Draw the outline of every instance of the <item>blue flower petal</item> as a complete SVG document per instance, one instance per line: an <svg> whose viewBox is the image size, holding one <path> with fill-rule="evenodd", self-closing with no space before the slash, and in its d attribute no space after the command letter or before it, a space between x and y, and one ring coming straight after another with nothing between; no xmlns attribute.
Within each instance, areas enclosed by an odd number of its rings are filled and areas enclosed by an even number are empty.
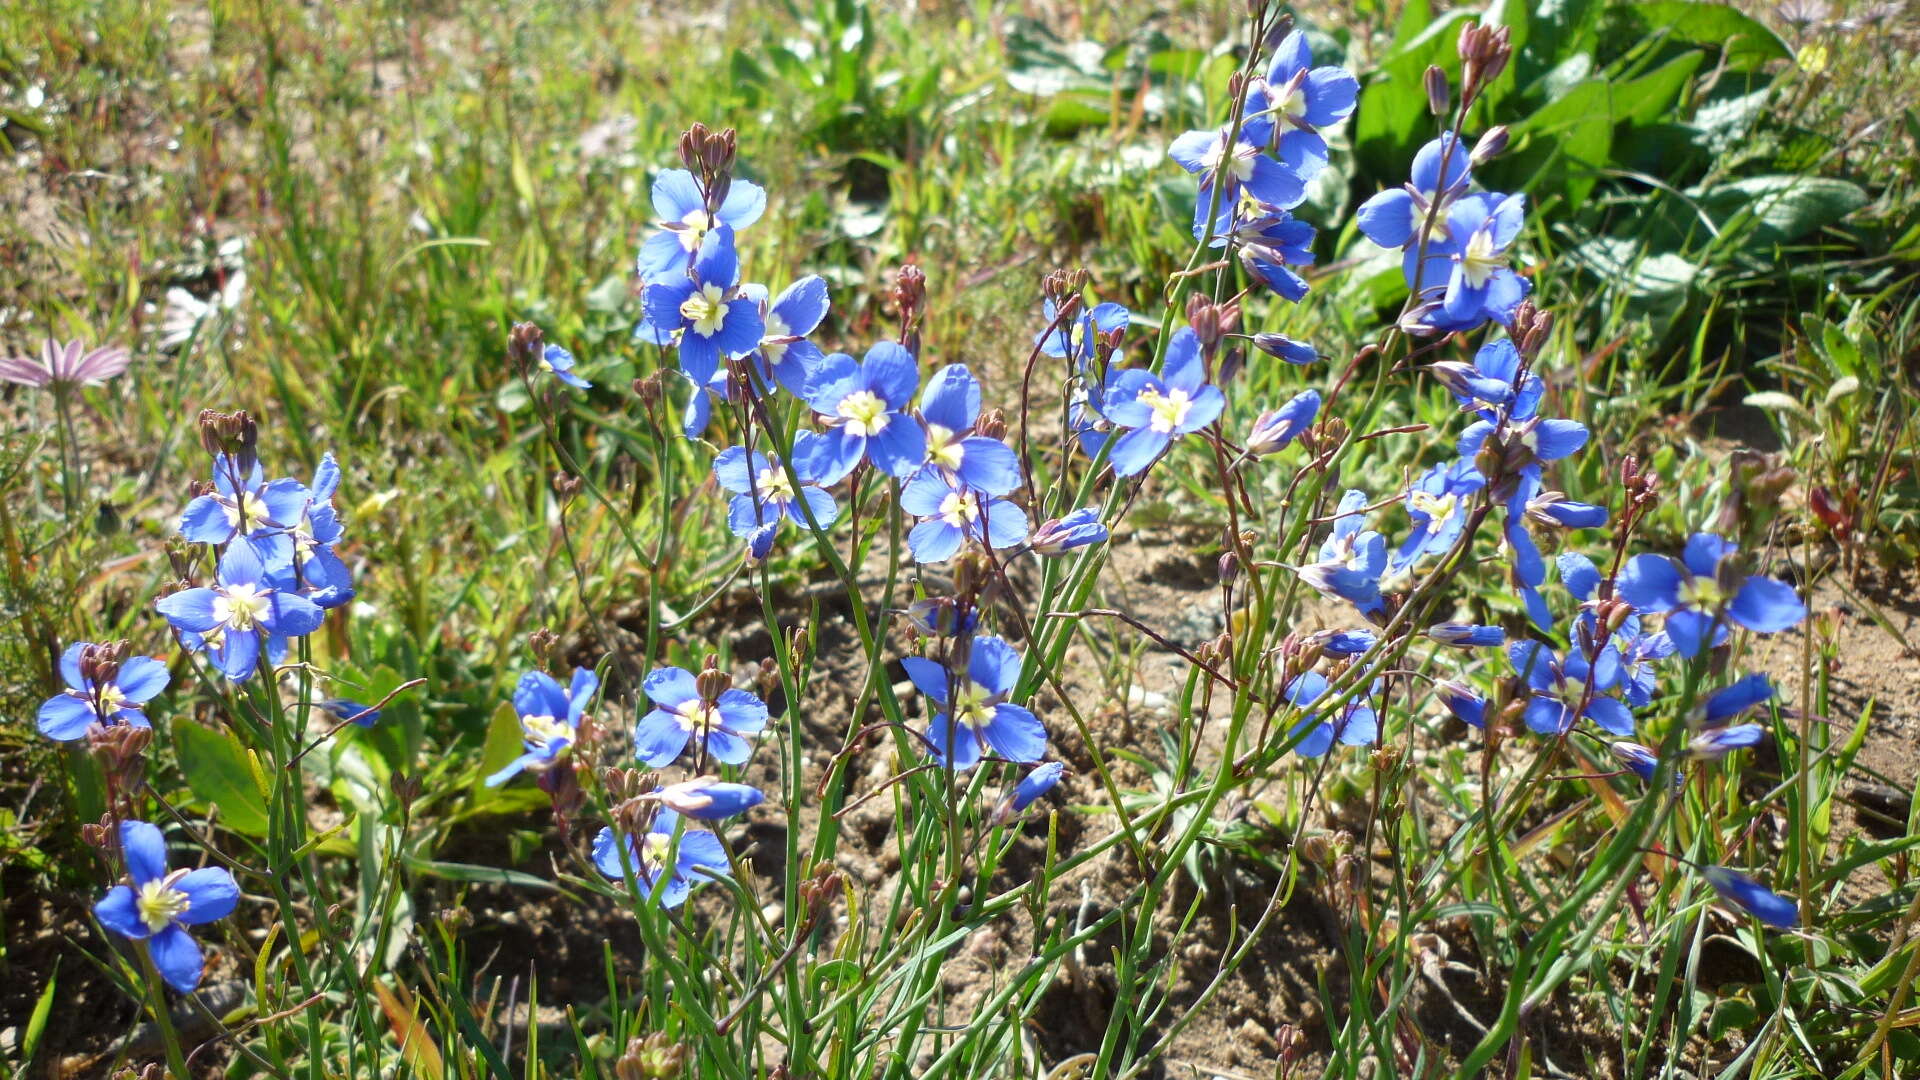
<svg viewBox="0 0 1920 1080"><path fill-rule="evenodd" d="M1734 622L1756 633L1773 633L1792 627L1804 619L1807 610L1793 588L1783 582L1754 574L1747 578L1729 605L1728 614Z"/></svg>
<svg viewBox="0 0 1920 1080"><path fill-rule="evenodd" d="M165 982L176 991L183 994L190 993L198 986L203 971L204 961L201 949L188 932L177 925L170 925L153 936L148 943L153 963Z"/></svg>

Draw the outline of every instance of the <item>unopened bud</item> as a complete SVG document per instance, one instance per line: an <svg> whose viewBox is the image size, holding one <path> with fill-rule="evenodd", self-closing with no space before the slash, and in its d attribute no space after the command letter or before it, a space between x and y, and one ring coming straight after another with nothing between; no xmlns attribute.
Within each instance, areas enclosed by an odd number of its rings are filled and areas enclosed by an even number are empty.
<svg viewBox="0 0 1920 1080"><path fill-rule="evenodd" d="M1451 90L1446 72L1437 65L1430 65L1425 71L1424 84L1430 113L1437 116L1447 114L1451 104Z"/></svg>
<svg viewBox="0 0 1920 1080"><path fill-rule="evenodd" d="M660 374L656 372L644 377L634 379L631 384L631 390L643 405L650 407L662 399L662 387Z"/></svg>
<svg viewBox="0 0 1920 1080"><path fill-rule="evenodd" d="M1003 411L997 408L985 410L975 424L975 434L991 439L1000 440L1006 435L1007 423Z"/></svg>
<svg viewBox="0 0 1920 1080"><path fill-rule="evenodd" d="M531 322L521 322L513 325L509 333L508 344L509 359L518 370L527 371L540 357L544 348L544 332Z"/></svg>
<svg viewBox="0 0 1920 1080"><path fill-rule="evenodd" d="M542 627L532 632L528 639L529 648L538 663L546 667L552 667L557 657L556 649L558 642L558 635L550 629Z"/></svg>
<svg viewBox="0 0 1920 1080"><path fill-rule="evenodd" d="M1471 164L1477 168L1485 165L1504 152L1510 142L1510 129L1505 125L1496 125L1485 133L1477 142L1471 154Z"/></svg>
<svg viewBox="0 0 1920 1080"><path fill-rule="evenodd" d="M573 497L581 490L582 484L581 478L564 471L557 471L554 475L552 483L554 491L564 499Z"/></svg>
<svg viewBox="0 0 1920 1080"><path fill-rule="evenodd" d="M1241 569L1239 557L1234 551L1229 550L1220 555L1217 565L1217 573L1220 583L1224 585L1232 585L1240 575Z"/></svg>
<svg viewBox="0 0 1920 1080"><path fill-rule="evenodd" d="M1220 310L1205 296L1197 292L1190 295L1186 313L1188 322L1195 332L1202 346L1209 349L1219 341L1222 331L1222 318Z"/></svg>
<svg viewBox="0 0 1920 1080"><path fill-rule="evenodd" d="M389 782L390 790L403 808L410 807L423 792L423 783L417 774L395 772L390 775Z"/></svg>
<svg viewBox="0 0 1920 1080"><path fill-rule="evenodd" d="M704 701L711 702L717 701L723 693L732 688L733 682L731 675L717 667L717 656L709 656L703 669L695 678L697 692Z"/></svg>

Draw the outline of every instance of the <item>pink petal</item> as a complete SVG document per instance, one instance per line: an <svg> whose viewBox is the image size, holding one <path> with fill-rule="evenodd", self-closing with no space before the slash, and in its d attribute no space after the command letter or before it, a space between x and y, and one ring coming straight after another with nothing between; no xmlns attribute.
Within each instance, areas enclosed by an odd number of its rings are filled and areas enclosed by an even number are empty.
<svg viewBox="0 0 1920 1080"><path fill-rule="evenodd" d="M126 370L130 363L131 354L128 349L118 346L103 346L87 353L77 364L73 376L78 381L98 382L117 376Z"/></svg>
<svg viewBox="0 0 1920 1080"><path fill-rule="evenodd" d="M50 380L51 376L47 369L29 357L25 356L0 357L0 380L28 386L44 387Z"/></svg>

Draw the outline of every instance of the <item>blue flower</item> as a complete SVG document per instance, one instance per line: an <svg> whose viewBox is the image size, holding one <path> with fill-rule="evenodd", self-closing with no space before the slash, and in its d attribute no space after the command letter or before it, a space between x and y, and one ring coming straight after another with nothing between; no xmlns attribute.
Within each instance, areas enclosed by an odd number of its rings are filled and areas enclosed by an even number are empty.
<svg viewBox="0 0 1920 1080"><path fill-rule="evenodd" d="M1692 658L1704 644L1718 645L1728 636L1730 623L1761 634L1778 632L1800 623L1807 611L1791 586L1769 577L1737 574L1726 560L1738 550L1735 545L1713 534L1698 533L1689 538L1681 559L1645 553L1630 559L1618 582L1618 595L1641 612L1666 612L1665 629L1680 655Z"/></svg>
<svg viewBox="0 0 1920 1080"><path fill-rule="evenodd" d="M988 636L974 639L965 676L955 675L949 700L949 670L934 661L910 656L902 661L912 682L938 709L925 734L934 748L934 760L957 770L968 770L980 761L986 749L1011 762L1038 762L1045 753L1047 736L1044 726L1030 710L1006 700L1017 683L1022 664L1021 654L1001 638Z"/></svg>
<svg viewBox="0 0 1920 1080"><path fill-rule="evenodd" d="M1427 637L1442 644L1458 648L1490 647L1503 645L1505 641L1505 631L1497 626L1454 623L1442 623L1427 627L1425 633Z"/></svg>
<svg viewBox="0 0 1920 1080"><path fill-rule="evenodd" d="M1608 749L1625 768L1649 782L1653 779L1659 763L1658 757L1653 750L1641 744L1624 740L1608 743ZM1675 781L1679 782L1683 779L1676 771Z"/></svg>
<svg viewBox="0 0 1920 1080"><path fill-rule="evenodd" d="M1083 305L1064 325L1056 326L1057 308L1052 298L1047 298L1043 305L1043 317L1048 327L1035 335L1034 341L1044 355L1063 358L1072 357L1075 361L1075 370L1083 370L1096 356L1096 339L1128 328L1132 312L1118 303L1104 302L1088 308Z"/></svg>
<svg viewBox="0 0 1920 1080"><path fill-rule="evenodd" d="M1618 652L1609 643L1591 665L1580 648L1571 649L1563 658L1541 642L1528 640L1512 643L1508 648L1508 658L1516 674L1525 682L1531 695L1522 716L1530 730L1543 735L1560 735L1572 728L1582 698L1586 691L1590 668L1594 693L1579 716L1585 716L1610 733L1624 738L1634 734L1633 714L1623 702L1606 694L1621 684L1621 666Z"/></svg>
<svg viewBox="0 0 1920 1080"><path fill-rule="evenodd" d="M1352 74L1337 66L1313 67L1311 53L1303 31L1295 29L1277 47L1264 79L1250 87L1245 110L1249 121L1265 121L1265 127L1255 127L1256 135L1265 134L1269 145L1277 149L1290 142L1285 155L1300 162L1298 172L1309 180L1327 164L1327 147L1316 129L1340 123L1355 110L1359 85Z"/></svg>
<svg viewBox="0 0 1920 1080"><path fill-rule="evenodd" d="M766 558L783 517L807 528L806 518L798 504L803 501L820 529L825 529L837 518L837 503L819 484L824 482L818 444L824 437L811 432L798 432L793 443L793 472L803 482L797 493L787 473L773 454L750 451L741 446L729 447L716 456L712 472L721 487L734 494L729 505L729 528L735 535L747 540L754 559Z"/></svg>
<svg viewBox="0 0 1920 1080"><path fill-rule="evenodd" d="M325 453L307 491L307 500L301 515L290 531L294 547L293 567L306 596L322 609L331 609L349 603L355 595L350 572L334 549L345 533L332 500L341 479L341 471L333 453Z"/></svg>
<svg viewBox="0 0 1920 1080"><path fill-rule="evenodd" d="M1245 451L1255 456L1269 455L1280 451L1311 426L1321 405L1321 397L1317 390L1308 389L1297 394L1279 409L1265 411L1257 418L1247 437Z"/></svg>
<svg viewBox="0 0 1920 1080"><path fill-rule="evenodd" d="M762 803L765 797L759 789L746 784L721 781L711 776L702 776L654 790L650 796L667 809L697 820L716 821L735 816Z"/></svg>
<svg viewBox="0 0 1920 1080"><path fill-rule="evenodd" d="M1302 757L1315 758L1325 755L1337 739L1341 744L1352 746L1372 745L1380 741L1377 714L1357 697L1345 705L1337 723L1319 719L1317 712L1309 711L1291 728L1291 734L1307 733L1293 747ZM1319 700L1327 692L1329 685L1325 677L1315 672L1306 672L1296 677L1286 687L1284 695L1290 704L1303 709Z"/></svg>
<svg viewBox="0 0 1920 1080"><path fill-rule="evenodd" d="M1411 181L1401 187L1380 192L1363 203L1356 213L1360 231L1375 243L1386 248L1417 247L1417 240L1436 201L1440 203L1435 222L1436 231L1445 229L1447 205L1464 193L1470 180L1468 149L1462 145L1454 132L1449 131L1424 145L1416 155L1411 170Z"/></svg>
<svg viewBox="0 0 1920 1080"><path fill-rule="evenodd" d="M978 622L978 610L969 606L964 615L952 597L925 597L910 603L904 613L912 626L921 633L931 637L945 637L972 631Z"/></svg>
<svg viewBox="0 0 1920 1080"><path fill-rule="evenodd" d="M807 338L823 321L830 305L827 282L817 274L796 281L774 298L765 311L758 353L780 385L796 396L807 393L807 376L825 359L821 349Z"/></svg>
<svg viewBox="0 0 1920 1080"><path fill-rule="evenodd" d="M215 586L186 589L161 598L155 605L191 650L204 649L216 666L233 681L245 681L253 674L264 649L271 664L285 655L287 639L312 633L324 623L325 613L310 600L282 586L284 582L269 576L254 548L246 544L231 544L217 566Z"/></svg>
<svg viewBox="0 0 1920 1080"><path fill-rule="evenodd" d="M639 845L631 835L621 835L618 842L612 829L603 827L593 840L592 859L597 869L610 879L625 881L629 870L649 901L656 898L662 908L674 908L684 903L695 884L732 876L724 849L712 831L690 828L682 829L676 841L674 833L679 826L679 815L668 809L660 809ZM667 867L668 853L673 853L673 866Z"/></svg>
<svg viewBox="0 0 1920 1080"><path fill-rule="evenodd" d="M1607 507L1567 499L1564 493L1557 491L1546 491L1531 498L1525 503L1524 514L1530 520L1538 524L1568 529L1605 527L1610 519Z"/></svg>
<svg viewBox="0 0 1920 1080"><path fill-rule="evenodd" d="M657 177L652 189L652 204L662 228L643 243L635 268L642 282L648 284L683 277L708 235L722 227L732 230L744 229L759 219L766 206L766 194L759 185L733 178L721 206L711 212L699 183L687 170L670 170Z"/></svg>
<svg viewBox="0 0 1920 1080"><path fill-rule="evenodd" d="M363 728L372 728L380 718L382 711L351 700L334 698L315 702L315 706L341 722L351 722Z"/></svg>
<svg viewBox="0 0 1920 1080"><path fill-rule="evenodd" d="M139 707L159 694L170 682L166 665L148 656L133 656L115 663L112 658L119 654L109 646L100 646L90 642L74 642L63 652L58 668L68 689L42 703L37 715L37 728L42 735L62 742L83 738L92 724L150 727L149 721Z"/></svg>
<svg viewBox="0 0 1920 1080"><path fill-rule="evenodd" d="M1711 694L1703 704L1702 713L1707 723L1716 724L1732 719L1769 700L1774 696L1774 688L1766 675L1754 672Z"/></svg>
<svg viewBox="0 0 1920 1080"><path fill-rule="evenodd" d="M190 993L198 986L203 970L203 953L186 928L222 918L233 911L241 894L230 872L221 867L168 871L165 841L159 827L140 821L122 821L119 830L120 847L127 866L129 884L116 885L95 905L94 914L103 927L131 940L143 942L164 982L180 993Z"/></svg>
<svg viewBox="0 0 1920 1080"><path fill-rule="evenodd" d="M177 530L189 542L223 545L243 537L267 569L278 569L291 564L295 546L288 531L299 521L309 499L307 488L289 477L266 482L259 463L254 461L248 474L242 478L238 462L224 454L214 458L213 489L193 499L182 513Z"/></svg>
<svg viewBox="0 0 1920 1080"><path fill-rule="evenodd" d="M1765 730L1761 725L1748 723L1710 729L1695 736L1689 741L1687 752L1689 757L1702 760L1718 760L1734 750L1758 745L1764 739Z"/></svg>
<svg viewBox="0 0 1920 1080"><path fill-rule="evenodd" d="M1792 900L1770 891L1748 876L1720 866L1704 866L1701 873L1721 897L1759 918L1762 922L1779 929L1794 929L1799 923L1797 904Z"/></svg>
<svg viewBox="0 0 1920 1080"><path fill-rule="evenodd" d="M1066 773L1064 763L1055 761L1042 764L1030 770L998 805L989 819L992 825L1003 825L1054 788Z"/></svg>
<svg viewBox="0 0 1920 1080"><path fill-rule="evenodd" d="M544 347L539 362L540 369L552 375L560 381L576 388L587 389L591 388L592 384L574 372L575 359L569 351L557 345L549 344Z"/></svg>
<svg viewBox="0 0 1920 1080"><path fill-rule="evenodd" d="M1252 343L1264 353L1295 365L1308 365L1318 360L1317 350L1309 343L1293 339L1279 333L1262 332L1249 336ZM1318 398L1316 393L1316 406Z"/></svg>
<svg viewBox="0 0 1920 1080"><path fill-rule="evenodd" d="M1394 558L1393 569L1402 571L1426 555L1443 555L1458 541L1476 493L1486 486L1485 478L1467 459L1432 466L1409 487L1404 499L1411 522L1410 533Z"/></svg>
<svg viewBox="0 0 1920 1080"><path fill-rule="evenodd" d="M1461 405L1474 409L1480 419L1490 424L1531 419L1545 390L1544 380L1532 371L1521 377L1522 358L1510 339L1503 336L1489 341L1478 350L1471 365L1456 361L1440 361L1427 368L1449 391Z"/></svg>
<svg viewBox="0 0 1920 1080"><path fill-rule="evenodd" d="M1307 639L1307 645L1317 645L1324 655L1338 658L1362 654L1372 648L1378 642L1378 636L1374 631L1364 628L1330 629L1316 632Z"/></svg>
<svg viewBox="0 0 1920 1080"><path fill-rule="evenodd" d="M1287 300L1298 302L1310 290L1307 282L1288 267L1313 265L1316 230L1309 224L1293 217L1288 211L1260 202L1245 188L1235 202L1223 204L1209 231L1205 218L1209 200L1203 199L1197 202L1193 230L1196 240L1212 235L1211 246L1224 246L1231 237L1241 243L1238 255L1244 267L1260 283Z"/></svg>
<svg viewBox="0 0 1920 1080"><path fill-rule="evenodd" d="M764 325L758 304L738 290L739 272L731 228L723 226L706 233L687 277L670 277L646 285L642 299L650 325L663 332L681 331L678 348L681 369L699 388L712 381L723 357L741 356L760 348Z"/></svg>
<svg viewBox="0 0 1920 1080"><path fill-rule="evenodd" d="M937 470L922 472L906 485L900 496L900 508L907 514L923 519L909 532L908 543L916 562L938 563L953 557L967 541L987 543L994 549L1010 550L1027 538L1029 521L1023 511L1010 500L991 498L963 486L955 486Z"/></svg>
<svg viewBox="0 0 1920 1080"><path fill-rule="evenodd" d="M1063 518L1050 519L1035 529L1030 540L1030 547L1037 554L1045 556L1059 556L1070 550L1106 541L1109 537L1109 529L1100 521L1098 508L1089 506L1073 511Z"/></svg>
<svg viewBox="0 0 1920 1080"><path fill-rule="evenodd" d="M1117 476L1131 476L1145 471L1169 446L1174 438L1198 431L1218 418L1225 404L1220 389L1207 384L1197 336L1190 327L1180 327L1168 344L1161 377L1143 369L1130 369L1111 374L1102 399L1101 412L1118 427L1130 429L1115 438L1109 457Z"/></svg>
<svg viewBox="0 0 1920 1080"><path fill-rule="evenodd" d="M1507 252L1525 224L1523 195L1478 194L1458 198L1447 210L1443 233L1438 226L1423 253L1416 245L1406 248L1403 272L1420 305L1419 324L1435 332L1465 331L1478 327L1490 319L1503 325L1511 324L1513 311L1529 292L1529 283L1509 268Z"/></svg>
<svg viewBox="0 0 1920 1080"><path fill-rule="evenodd" d="M1485 698L1465 684L1452 680L1438 683L1435 689L1442 704L1452 715L1475 729L1484 729L1485 725L1487 702Z"/></svg>
<svg viewBox="0 0 1920 1080"><path fill-rule="evenodd" d="M763 701L748 691L729 687L710 699L703 696L695 675L679 667L664 667L652 671L643 682L643 689L655 707L637 721L633 734L636 757L654 768L672 763L696 736L702 740L704 753L724 764L741 765L749 759L753 747L746 737L763 731L770 715Z"/></svg>
<svg viewBox="0 0 1920 1080"><path fill-rule="evenodd" d="M1653 665L1674 653L1672 641L1664 631L1647 633L1638 616L1629 614L1610 638L1622 659L1625 699L1631 708L1638 709L1649 704L1659 689ZM1594 610L1598 603L1598 593L1602 577L1597 567L1583 554L1569 552L1559 555L1556 561L1562 582L1581 605L1578 623L1585 633L1597 632Z"/></svg>
<svg viewBox="0 0 1920 1080"><path fill-rule="evenodd" d="M1349 601L1365 616L1382 610L1380 579L1389 565L1384 538L1376 531L1364 529L1363 509L1369 501L1364 491L1349 490L1344 495L1336 513L1332 533L1319 550L1318 561L1295 570L1304 582L1325 595Z"/></svg>
<svg viewBox="0 0 1920 1080"><path fill-rule="evenodd" d="M885 341L872 345L861 362L839 352L825 357L806 380L806 402L830 427L819 446L821 482L829 485L848 475L865 455L879 470L902 480L914 473L928 459L925 433L906 411L920 380L914 355L896 343Z"/></svg>
<svg viewBox="0 0 1920 1080"><path fill-rule="evenodd" d="M1228 131L1224 128L1189 131L1174 139L1168 155L1190 173L1201 175L1198 198L1203 205L1197 212L1203 216L1217 178L1226 177L1226 185L1221 194L1221 205L1230 205L1238 200L1243 189L1261 203L1288 210L1305 200L1305 183L1296 168L1308 168L1310 159L1298 136L1281 138L1281 156L1294 158L1288 164L1265 155L1260 144L1248 136L1259 131L1243 129L1231 148L1226 145Z"/></svg>
<svg viewBox="0 0 1920 1080"><path fill-rule="evenodd" d="M485 780L486 786L498 786L523 770L543 771L553 765L575 740L579 722L599 685L597 676L589 670L575 667L569 688L564 688L545 672L531 671L522 676L513 695L513 703L522 726L524 753Z"/></svg>
<svg viewBox="0 0 1920 1080"><path fill-rule="evenodd" d="M1002 441L973 434L981 406L981 386L963 365L949 365L932 374L922 395L920 410L925 430L925 470L939 470L952 484L995 496L1013 491L1021 482L1020 464L1013 450Z"/></svg>

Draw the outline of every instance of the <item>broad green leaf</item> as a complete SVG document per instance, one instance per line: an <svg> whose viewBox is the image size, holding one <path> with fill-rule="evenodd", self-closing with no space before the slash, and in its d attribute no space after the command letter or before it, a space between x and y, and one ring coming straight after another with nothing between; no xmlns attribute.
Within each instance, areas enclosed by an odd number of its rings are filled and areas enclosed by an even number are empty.
<svg viewBox="0 0 1920 1080"><path fill-rule="evenodd" d="M1615 122L1636 125L1648 125L1671 119L1674 109L1707 54L1694 49L1675 57L1655 70L1637 78L1615 84L1613 92L1612 109Z"/></svg>
<svg viewBox="0 0 1920 1080"><path fill-rule="evenodd" d="M415 872L448 880L468 883L506 885L551 892L555 887L551 882L530 874L504 868L412 858L408 857L405 863Z"/></svg>
<svg viewBox="0 0 1920 1080"><path fill-rule="evenodd" d="M267 797L256 779L257 773L249 753L231 732L214 730L182 717L173 722L172 735L177 761L189 788L199 801L219 806L219 821L229 828L256 836L265 835L268 830Z"/></svg>
<svg viewBox="0 0 1920 1080"><path fill-rule="evenodd" d="M1660 37L1679 43L1712 47L1722 53L1726 69L1737 72L1755 72L1771 61L1790 59L1793 55L1787 44L1766 26L1729 5L1688 0L1656 0L1652 2L1618 5L1610 10L1606 34L1617 41Z"/></svg>
<svg viewBox="0 0 1920 1080"><path fill-rule="evenodd" d="M1853 183L1835 178L1810 176L1770 175L1738 180L1716 186L1700 196L1701 206L1727 229L1750 227L1749 244L1763 248L1793 242L1823 227L1834 224L1870 201L1865 191Z"/></svg>
<svg viewBox="0 0 1920 1080"><path fill-rule="evenodd" d="M524 746L522 730L517 713L510 702L502 701L496 707L489 721L475 789L482 789L486 778L507 765L522 753Z"/></svg>

